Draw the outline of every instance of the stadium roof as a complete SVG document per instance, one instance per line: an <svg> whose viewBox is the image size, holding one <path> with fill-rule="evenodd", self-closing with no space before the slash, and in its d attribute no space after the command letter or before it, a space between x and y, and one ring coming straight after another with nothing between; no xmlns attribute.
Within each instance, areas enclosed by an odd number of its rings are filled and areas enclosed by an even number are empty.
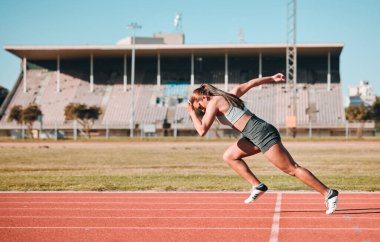
<svg viewBox="0 0 380 242"><path fill-rule="evenodd" d="M184 45L148 44L135 44L136 54L140 56L150 56L158 54L178 56L189 55L193 53L196 55L219 55L223 53L242 55L256 55L261 52L264 55L281 56L286 54L286 44L246 44L188 44ZM131 53L132 45L77 45L55 46L27 46L29 45L22 46L18 45L16 46L5 46L4 49L21 58L25 57L34 60L47 60L56 59L58 55L63 59L87 58L92 54L96 57L118 57ZM304 55L323 56L329 52L333 55L340 55L344 45L343 43L326 43L322 44L297 44L297 54Z"/></svg>

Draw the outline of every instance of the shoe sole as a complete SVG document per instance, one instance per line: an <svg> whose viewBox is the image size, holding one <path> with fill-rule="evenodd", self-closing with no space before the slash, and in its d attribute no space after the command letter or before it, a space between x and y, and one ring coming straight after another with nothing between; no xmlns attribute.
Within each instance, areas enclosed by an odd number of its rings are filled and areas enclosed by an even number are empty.
<svg viewBox="0 0 380 242"><path fill-rule="evenodd" d="M257 193L257 197L251 201L248 202L246 201L247 199L243 202L246 204L249 204L254 202L266 192L262 192L258 194Z"/></svg>
<svg viewBox="0 0 380 242"><path fill-rule="evenodd" d="M336 202L335 200L336 205L335 208L330 209L326 210L326 214L330 215L331 214L335 212L337 208L338 202L338 196L336 196Z"/></svg>

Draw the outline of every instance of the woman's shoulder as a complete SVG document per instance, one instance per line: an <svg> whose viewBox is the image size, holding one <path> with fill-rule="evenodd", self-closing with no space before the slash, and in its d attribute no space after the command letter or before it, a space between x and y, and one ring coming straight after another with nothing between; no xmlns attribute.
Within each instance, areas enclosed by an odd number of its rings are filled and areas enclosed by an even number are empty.
<svg viewBox="0 0 380 242"><path fill-rule="evenodd" d="M214 96L213 101L218 104L222 104L222 105L226 103L228 103L228 102L225 97L221 96Z"/></svg>
<svg viewBox="0 0 380 242"><path fill-rule="evenodd" d="M219 112L224 113L230 108L230 105L226 99L222 96L215 96L214 103L215 101L215 105L219 111Z"/></svg>

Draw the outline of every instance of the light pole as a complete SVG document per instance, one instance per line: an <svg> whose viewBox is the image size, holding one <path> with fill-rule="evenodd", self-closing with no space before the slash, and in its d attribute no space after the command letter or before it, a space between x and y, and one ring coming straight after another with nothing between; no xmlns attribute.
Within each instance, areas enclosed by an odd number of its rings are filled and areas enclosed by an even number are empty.
<svg viewBox="0 0 380 242"><path fill-rule="evenodd" d="M134 129L135 123L134 125L135 107L134 103L135 101L134 92L135 72L135 31L142 28L143 27L134 22L128 25L127 28L132 31L132 52L131 71L131 103L132 109L130 123L130 137L134 137Z"/></svg>

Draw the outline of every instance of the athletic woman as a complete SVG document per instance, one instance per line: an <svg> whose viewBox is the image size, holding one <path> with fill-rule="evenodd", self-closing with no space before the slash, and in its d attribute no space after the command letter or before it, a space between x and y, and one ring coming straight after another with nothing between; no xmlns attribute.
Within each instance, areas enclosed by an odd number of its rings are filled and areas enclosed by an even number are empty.
<svg viewBox="0 0 380 242"><path fill-rule="evenodd" d="M261 151L265 158L285 173L296 177L307 185L320 193L324 196L327 209L325 214L331 214L336 210L338 198L338 190L330 189L320 181L307 169L297 164L282 143L278 130L272 125L259 118L248 110L240 98L252 88L264 84L274 82L286 82L283 74L279 73L269 77L257 78L237 86L228 93L221 90L209 84L203 84L198 88L194 90L186 108L193 122L195 128L200 136L204 136L208 131L216 118L223 124L227 125L240 132L243 137L227 149L223 156L224 161L241 176L249 182L252 186L251 194L245 201L245 203L252 203L268 190L267 186L259 181L249 168L243 158L257 154Z"/></svg>

